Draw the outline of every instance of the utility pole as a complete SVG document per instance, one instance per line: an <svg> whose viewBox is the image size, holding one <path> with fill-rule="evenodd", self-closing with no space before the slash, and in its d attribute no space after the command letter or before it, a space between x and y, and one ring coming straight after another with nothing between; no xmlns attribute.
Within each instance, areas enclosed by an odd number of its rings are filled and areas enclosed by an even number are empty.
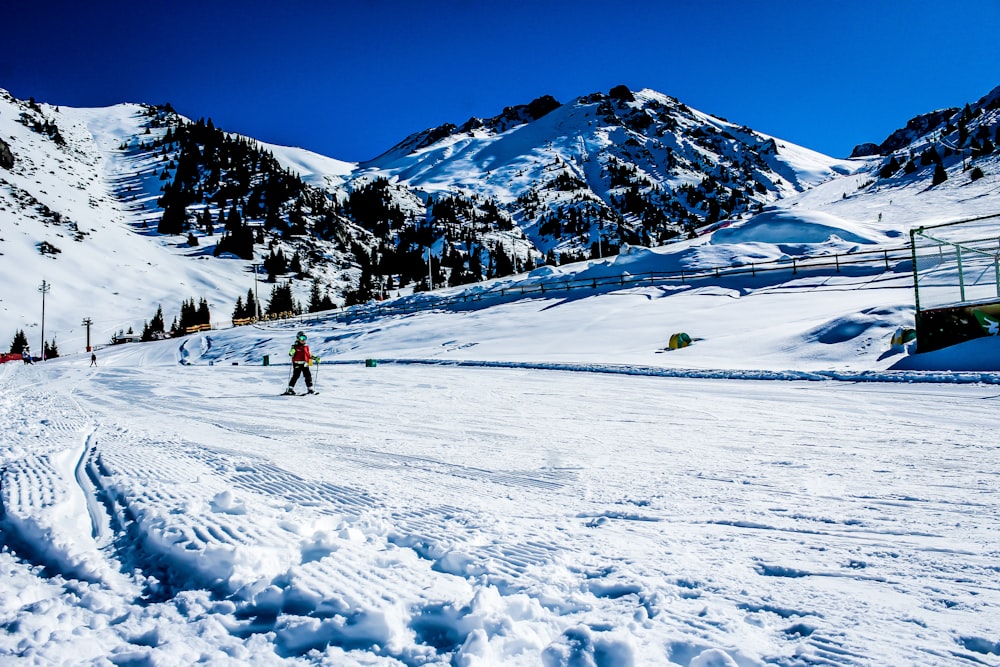
<svg viewBox="0 0 1000 667"><path fill-rule="evenodd" d="M427 259L428 265L428 291L433 290L433 283L431 263L431 249L428 245Z"/></svg>
<svg viewBox="0 0 1000 667"><path fill-rule="evenodd" d="M51 290L51 285L44 280L38 290L42 295L42 309L41 332L41 339L42 343L41 348L41 360L45 362L45 337L44 333L45 327L45 295Z"/></svg>
<svg viewBox="0 0 1000 667"><path fill-rule="evenodd" d="M91 353L92 349L90 339L90 330L92 323L92 319L88 317L83 319L82 323L86 328L86 351Z"/></svg>
<svg viewBox="0 0 1000 667"><path fill-rule="evenodd" d="M254 319L259 319L261 312L259 297L257 275L258 271L258 267L263 266L255 262L252 266L254 274L254 285L255 307L256 312L253 314Z"/></svg>

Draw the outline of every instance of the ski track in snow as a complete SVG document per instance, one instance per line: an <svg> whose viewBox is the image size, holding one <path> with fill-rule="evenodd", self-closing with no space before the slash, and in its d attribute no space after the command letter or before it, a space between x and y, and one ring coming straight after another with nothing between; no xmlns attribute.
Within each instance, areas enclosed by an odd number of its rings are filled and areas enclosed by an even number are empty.
<svg viewBox="0 0 1000 667"><path fill-rule="evenodd" d="M266 368L155 367L90 369L55 365L0 370L4 449L1 495L5 541L24 547L18 555L59 581L78 579L115 594L114 614L140 618L143 609L209 591L211 616L227 632L217 651L265 651L265 662L302 658L350 664L568 664L587 655L594 664L948 664L957 660L997 665L995 622L1000 615L997 447L982 436L997 428L995 390L985 385L900 385L815 382L751 382L402 364L367 371L352 365L328 368L323 395L292 400L259 395ZM140 641L114 624L90 622L89 630L113 656L154 656L168 641ZM0 654L45 657L58 643L21 638L17 647L0 641ZM250 398L209 400L217 394Z"/></svg>

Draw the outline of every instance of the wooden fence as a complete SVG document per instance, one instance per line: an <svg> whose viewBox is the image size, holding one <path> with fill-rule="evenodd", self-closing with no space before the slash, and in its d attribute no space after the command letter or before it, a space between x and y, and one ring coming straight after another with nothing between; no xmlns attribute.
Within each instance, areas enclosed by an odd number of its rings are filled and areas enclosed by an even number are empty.
<svg viewBox="0 0 1000 667"><path fill-rule="evenodd" d="M823 272L840 273L858 269L865 272L912 271L913 255L909 246L896 247L829 255L788 257L764 262L737 263L730 265L664 272L650 272L586 278L570 278L509 286L503 286L502 279L495 281L495 286L475 291L467 289L455 295L434 295L424 292L424 298L410 297L382 302L372 302L347 308L334 315L338 320L349 321L356 318L410 313L476 302L496 301L527 296L542 296L558 292L571 292L577 290L609 289L672 284L681 285L708 280L759 275L777 272L788 272L794 275L805 272ZM301 320L315 318L318 314L313 313L295 318Z"/></svg>

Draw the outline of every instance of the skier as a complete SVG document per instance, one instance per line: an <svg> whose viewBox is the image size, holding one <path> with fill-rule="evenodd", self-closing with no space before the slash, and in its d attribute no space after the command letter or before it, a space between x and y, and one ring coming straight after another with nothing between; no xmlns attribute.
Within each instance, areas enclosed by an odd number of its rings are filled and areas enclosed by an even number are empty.
<svg viewBox="0 0 1000 667"><path fill-rule="evenodd" d="M295 395L294 387L297 382L300 375L304 375L308 394L316 394L312 387L313 382L310 368L311 358L309 347L306 343L306 335L300 331L297 335L295 341L289 351L293 367L293 372L284 395Z"/></svg>
<svg viewBox="0 0 1000 667"><path fill-rule="evenodd" d="M24 346L21 353L23 364L33 364L31 356L29 346Z"/></svg>
<svg viewBox="0 0 1000 667"><path fill-rule="evenodd" d="M92 367L97 365L97 360L96 353L92 352L91 359L91 365Z"/></svg>

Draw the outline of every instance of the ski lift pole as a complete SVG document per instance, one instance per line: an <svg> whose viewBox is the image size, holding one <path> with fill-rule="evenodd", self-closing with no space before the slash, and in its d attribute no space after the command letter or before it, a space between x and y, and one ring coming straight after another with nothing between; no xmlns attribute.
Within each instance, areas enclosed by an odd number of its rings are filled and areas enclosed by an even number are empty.
<svg viewBox="0 0 1000 667"><path fill-rule="evenodd" d="M44 335L45 327L45 295L51 290L51 285L47 283L47 281L43 280L41 286L37 289L42 295L42 308L41 331L41 336L42 340L41 347L41 360L45 362L46 358L45 341Z"/></svg>
<svg viewBox="0 0 1000 667"><path fill-rule="evenodd" d="M923 228L910 230L910 244L912 264L914 288L915 311L918 318L920 311L920 305L918 259L916 245L916 234L920 232Z"/></svg>
<svg viewBox="0 0 1000 667"><path fill-rule="evenodd" d="M998 297L1000 297L1000 255L994 255L994 268L996 288L996 292Z"/></svg>
<svg viewBox="0 0 1000 667"><path fill-rule="evenodd" d="M957 242L955 246L956 250L956 256L960 293L960 301L964 302L966 300L965 295L965 285L963 269L961 246Z"/></svg>
<svg viewBox="0 0 1000 667"><path fill-rule="evenodd" d="M428 289L429 291L433 290L432 265L431 260L431 248L432 247L428 246L427 258L428 266Z"/></svg>

